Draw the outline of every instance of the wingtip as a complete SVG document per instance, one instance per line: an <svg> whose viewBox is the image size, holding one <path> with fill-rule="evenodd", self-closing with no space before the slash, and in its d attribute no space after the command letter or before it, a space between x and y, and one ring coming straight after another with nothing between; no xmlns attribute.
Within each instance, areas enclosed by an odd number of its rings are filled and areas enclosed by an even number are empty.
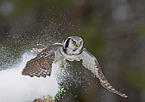
<svg viewBox="0 0 145 102"><path fill-rule="evenodd" d="M123 95L119 95L125 98L129 97L125 94L121 94Z"/></svg>
<svg viewBox="0 0 145 102"><path fill-rule="evenodd" d="M125 95L124 98L127 98L129 96Z"/></svg>

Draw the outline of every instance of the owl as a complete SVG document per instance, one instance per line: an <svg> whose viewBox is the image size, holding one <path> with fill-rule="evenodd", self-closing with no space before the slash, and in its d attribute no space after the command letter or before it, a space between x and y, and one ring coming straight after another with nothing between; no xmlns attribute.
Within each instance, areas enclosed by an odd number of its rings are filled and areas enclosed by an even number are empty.
<svg viewBox="0 0 145 102"><path fill-rule="evenodd" d="M67 37L62 43L56 43L52 45L47 47L42 45L41 46L45 47L42 49L36 49L36 48L31 51L36 52L38 52L38 55L33 59L32 59L26 63L26 65L22 72L22 75L28 75L32 77L34 76L41 77L39 76L43 77L50 76L51 74L52 63L57 63L55 62L61 61L60 67L64 67L63 68L67 67L67 61L82 61L82 65L93 73L99 80L102 86L107 89L111 92L115 93L120 96L125 98L128 96L118 91L114 88L112 86L108 81L104 75L98 62L96 58L89 52L84 48L83 40L81 37L75 36L69 36L71 37Z"/></svg>

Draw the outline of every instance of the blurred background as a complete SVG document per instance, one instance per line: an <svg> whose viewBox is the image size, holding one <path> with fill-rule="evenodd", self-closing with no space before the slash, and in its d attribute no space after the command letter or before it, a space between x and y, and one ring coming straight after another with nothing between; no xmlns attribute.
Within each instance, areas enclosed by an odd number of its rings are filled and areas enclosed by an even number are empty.
<svg viewBox="0 0 145 102"><path fill-rule="evenodd" d="M66 89L66 92L58 93L55 100L57 102L145 102L145 0L1 0L0 3L0 70L8 69L8 67L18 63L21 61L21 55L26 52L30 50L32 47L36 47L37 42L48 46L56 42L59 42L71 35L81 36L84 40L84 44L85 48L95 56L96 56L102 68L102 70L109 81L116 89L128 95L127 99L121 97L108 91L101 86L97 78L93 76L91 72L86 69L82 67L81 63L77 62L75 64L71 62L69 63L74 66L67 67L67 69L70 74L60 86Z"/></svg>

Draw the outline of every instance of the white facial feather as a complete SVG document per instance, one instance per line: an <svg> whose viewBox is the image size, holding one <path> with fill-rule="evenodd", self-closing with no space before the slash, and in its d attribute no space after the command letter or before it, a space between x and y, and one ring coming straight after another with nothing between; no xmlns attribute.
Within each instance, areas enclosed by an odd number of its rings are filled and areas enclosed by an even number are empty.
<svg viewBox="0 0 145 102"><path fill-rule="evenodd" d="M82 38L74 36L70 36L72 37L69 37L64 41L63 46L66 51L66 54L70 55L73 54L79 54L82 49L83 45L83 41Z"/></svg>

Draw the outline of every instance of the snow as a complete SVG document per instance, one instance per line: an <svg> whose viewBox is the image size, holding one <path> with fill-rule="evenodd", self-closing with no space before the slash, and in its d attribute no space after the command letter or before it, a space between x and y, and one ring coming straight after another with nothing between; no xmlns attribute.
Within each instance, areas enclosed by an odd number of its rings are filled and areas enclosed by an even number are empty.
<svg viewBox="0 0 145 102"><path fill-rule="evenodd" d="M53 64L52 67L52 72L50 78L49 76L45 78L41 77L40 78L34 77L24 76L21 74L23 69L24 68L27 61L35 57L33 54L29 53L24 53L22 57L22 61L18 64L12 67L7 70L0 71L0 102L32 102L37 98L42 98L43 96L47 96L49 95L53 97L54 98L57 93L58 93L59 89L56 78L56 72L58 72L59 66L58 68L58 64Z"/></svg>

